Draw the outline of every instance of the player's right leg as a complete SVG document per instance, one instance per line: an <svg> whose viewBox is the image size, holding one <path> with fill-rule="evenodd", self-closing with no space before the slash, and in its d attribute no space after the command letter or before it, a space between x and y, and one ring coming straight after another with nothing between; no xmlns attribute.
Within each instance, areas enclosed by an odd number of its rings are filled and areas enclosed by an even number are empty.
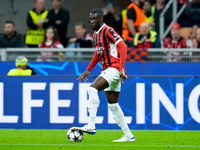
<svg viewBox="0 0 200 150"><path fill-rule="evenodd" d="M86 133L91 134L95 134L96 132L95 122L96 118L97 110L99 106L99 102L98 91L100 91L107 87L108 87L108 85L107 81L103 78L99 76L91 85L88 89L89 98L88 103L89 120L89 123L86 125L82 127L75 127L74 126L75 130L80 130Z"/></svg>
<svg viewBox="0 0 200 150"><path fill-rule="evenodd" d="M75 130L80 130L86 133L91 134L92 134L92 135L96 133L95 123L97 111L99 104L98 90L93 87L89 87L88 90L89 97L88 104L89 119L89 123L86 125L82 127L74 127Z"/></svg>

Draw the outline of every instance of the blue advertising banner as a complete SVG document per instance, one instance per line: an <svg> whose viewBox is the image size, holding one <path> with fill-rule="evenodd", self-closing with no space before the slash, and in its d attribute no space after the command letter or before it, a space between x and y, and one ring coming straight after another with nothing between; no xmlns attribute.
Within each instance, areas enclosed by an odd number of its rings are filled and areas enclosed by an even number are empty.
<svg viewBox="0 0 200 150"><path fill-rule="evenodd" d="M187 63L150 63L144 62L146 63L132 62L128 62L125 64L126 70L128 75L200 75L200 63L191 63L193 62ZM79 76L82 72L84 72L89 64L89 62L30 62L29 65L31 67L35 70L38 75L46 75L44 76L53 75L75 75ZM0 75L6 75L9 71L11 69L15 68L15 63L13 62L0 62ZM100 63L98 63L91 72L90 75L97 75L101 72L101 67Z"/></svg>
<svg viewBox="0 0 200 150"><path fill-rule="evenodd" d="M0 78L0 128L29 129L68 129L73 126L82 126L88 122L87 102L88 98L87 89L96 76L89 76L89 80L88 83L78 83L75 76L57 76L9 77L5 76ZM122 88L119 99L119 103L125 115L127 123L131 129L160 130L200 130L200 103L199 99L200 93L200 77L151 77L129 76L122 85ZM104 91L99 92L100 104L97 115L96 124L97 129L119 129L112 117L112 115L108 108Z"/></svg>

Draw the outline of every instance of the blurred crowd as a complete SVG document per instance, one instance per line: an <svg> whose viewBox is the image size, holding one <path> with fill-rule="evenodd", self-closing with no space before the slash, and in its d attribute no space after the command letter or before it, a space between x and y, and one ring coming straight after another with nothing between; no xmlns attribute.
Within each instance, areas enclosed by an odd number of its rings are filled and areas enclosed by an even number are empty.
<svg viewBox="0 0 200 150"><path fill-rule="evenodd" d="M200 0L177 0L178 4L178 10L180 10L183 5L187 5L184 11L178 19L177 22L171 25L172 17L172 5L168 8L164 16L164 30L166 30L170 25L170 33L163 39L160 38L160 28L159 24L160 20L160 15L168 2L168 0L132 0L125 10L117 11L115 1L108 1L102 9L104 16L104 22L116 30L121 35L128 47L128 56L129 61L133 61L142 59L149 54L145 51L150 48L167 48L173 50L167 54L169 61L175 62L180 61L180 56L189 55L186 53L178 52L174 52L173 48L200 48L200 17L199 19L200 11ZM82 52L68 52L64 53L59 51L60 48L89 48L94 46L92 35L86 31L86 26L81 22L77 22L74 26L75 37L69 37L67 35L68 25L70 21L70 12L62 7L62 0L52 0L52 9L48 10L45 9L45 0L36 0L35 3L34 8L27 12L27 18L26 22L27 26L25 37L15 30L15 22L7 20L4 25L4 33L0 38L0 48L20 47L41 48L56 48L54 52L41 52L35 61L64 61L66 57L77 55L81 56ZM59 58L56 60L51 56L58 54ZM199 55L199 52L193 52L192 55ZM197 58L192 61L199 61Z"/></svg>

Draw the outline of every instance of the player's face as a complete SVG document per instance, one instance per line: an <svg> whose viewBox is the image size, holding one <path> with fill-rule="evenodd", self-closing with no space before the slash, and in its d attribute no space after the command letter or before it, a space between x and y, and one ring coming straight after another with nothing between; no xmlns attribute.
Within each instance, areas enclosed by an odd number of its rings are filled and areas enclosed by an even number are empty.
<svg viewBox="0 0 200 150"><path fill-rule="evenodd" d="M93 30L97 31L99 29L103 22L103 17L99 15L96 13L94 14L90 13L89 17L89 21Z"/></svg>

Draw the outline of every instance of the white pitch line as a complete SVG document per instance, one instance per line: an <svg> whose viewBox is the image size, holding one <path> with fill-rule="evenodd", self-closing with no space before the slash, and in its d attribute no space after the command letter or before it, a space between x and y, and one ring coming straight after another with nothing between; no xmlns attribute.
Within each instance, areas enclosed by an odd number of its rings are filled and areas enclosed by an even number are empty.
<svg viewBox="0 0 200 150"><path fill-rule="evenodd" d="M118 147L119 146L125 147L124 146L130 147L128 146L137 147L180 147L185 148L183 147L188 148L199 148L200 146L192 145L134 145L136 144L131 145L115 144L113 143L112 145L106 144L79 144L81 143L77 144L12 144L0 143L0 146L71 146L69 145L74 146L95 146L93 147L98 146L98 147L101 146L113 146L111 147L116 146Z"/></svg>

